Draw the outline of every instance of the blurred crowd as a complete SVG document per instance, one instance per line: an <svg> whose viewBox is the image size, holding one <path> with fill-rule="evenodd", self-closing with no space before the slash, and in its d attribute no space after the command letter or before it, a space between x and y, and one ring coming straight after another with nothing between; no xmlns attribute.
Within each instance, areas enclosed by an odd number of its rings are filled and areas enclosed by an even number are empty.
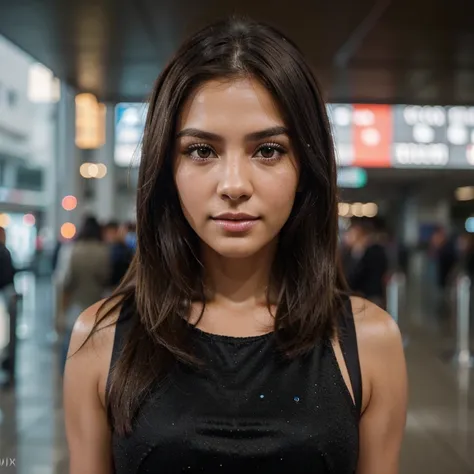
<svg viewBox="0 0 474 474"><path fill-rule="evenodd" d="M124 277L130 265L134 255L136 246L136 228L134 224L130 223L121 224L114 221L101 225L95 217L89 216L84 219L75 240L65 243L58 243L54 259L54 277L57 299L56 323L57 331L63 342L63 362L65 359L70 337L75 320L88 307L112 293Z"/></svg>
<svg viewBox="0 0 474 474"><path fill-rule="evenodd" d="M387 230L383 220L366 218L352 218L347 229L342 233L341 246L341 260L345 276L350 289L354 293L370 300L382 307L386 307L386 288L391 274L396 271L408 272L408 251L400 242L393 238ZM426 248L420 249L427 254L428 270L423 278L431 278L438 290L441 299L447 300L447 293L453 288L456 276L462 273L467 275L474 280L474 235L469 233L451 234L444 228L440 226L434 228Z"/></svg>
<svg viewBox="0 0 474 474"><path fill-rule="evenodd" d="M429 242L428 255L435 268L437 284L440 290L444 290L451 285L455 276L462 272L468 274L472 279L474 276L474 234L464 233L457 235L450 235L448 231L442 227L437 227L434 231Z"/></svg>
<svg viewBox="0 0 474 474"><path fill-rule="evenodd" d="M94 216L85 216L76 237L69 241L58 241L52 257L53 280L56 297L56 330L62 345L62 359L64 364L66 358L71 332L77 316L88 307L111 294L120 283L128 270L134 255L136 246L136 226L132 223L121 223L114 221L101 225ZM15 275L17 271L14 266L7 242L5 229L0 226L0 294L6 302L6 309L10 316L11 323L15 325L18 303L21 299L15 288ZM0 356L0 371L12 372L12 357L11 350L5 350ZM15 337L15 331L10 334L10 346Z"/></svg>
<svg viewBox="0 0 474 474"><path fill-rule="evenodd" d="M429 242L427 251L428 257L428 265L434 278L434 285L437 291L432 296L431 301L434 311L444 319L448 319L453 315L450 308L454 307L457 296L457 289L456 284L458 275L467 274L472 282L474 281L474 235L469 233L462 233L458 235L452 235L444 227L437 227L434 231ZM470 299L474 302L474 287L471 282ZM470 303L470 307L471 317L474 318L474 304Z"/></svg>
<svg viewBox="0 0 474 474"><path fill-rule="evenodd" d="M385 307L386 282L390 266L391 249L389 239L383 222L377 219L361 218L352 218L349 226L342 236L341 243L341 261L348 286L352 292L370 300L381 307Z"/></svg>

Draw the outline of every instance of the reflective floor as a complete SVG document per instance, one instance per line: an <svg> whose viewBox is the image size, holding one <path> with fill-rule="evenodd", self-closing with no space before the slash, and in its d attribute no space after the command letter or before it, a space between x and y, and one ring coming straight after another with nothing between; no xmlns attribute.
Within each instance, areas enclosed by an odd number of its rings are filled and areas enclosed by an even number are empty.
<svg viewBox="0 0 474 474"><path fill-rule="evenodd" d="M447 354L454 345L448 317L440 322L431 314L421 311L416 296L411 303L410 318L401 314L400 323L407 341L406 350L410 383L410 402L406 432L402 455L401 474L474 474L474 370L460 371L449 362ZM25 277L23 292L25 296L19 328L18 380L14 389L0 391L0 473L7 472L23 474L67 474L67 447L64 433L61 394L61 383L58 373L58 349L52 338L52 300L50 284L46 281L35 282L32 277Z"/></svg>

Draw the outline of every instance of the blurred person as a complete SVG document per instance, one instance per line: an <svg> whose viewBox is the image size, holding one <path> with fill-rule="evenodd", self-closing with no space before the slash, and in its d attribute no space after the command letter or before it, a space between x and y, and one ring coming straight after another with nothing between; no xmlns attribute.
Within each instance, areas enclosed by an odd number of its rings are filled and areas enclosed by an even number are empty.
<svg viewBox="0 0 474 474"><path fill-rule="evenodd" d="M441 226L437 226L434 230L429 243L429 248L428 252L431 264L430 268L434 273L436 291L432 298L433 310L433 314L437 315L444 319L449 317L451 313L451 301L453 290L453 273L456 269L456 262L457 258L456 254L455 241L449 235L446 229Z"/></svg>
<svg viewBox="0 0 474 474"><path fill-rule="evenodd" d="M442 312L441 314L446 319L450 319L453 326L456 327L456 316L453 310L457 304L457 279L462 275L467 275L471 280L470 307L470 311L474 323L474 286L472 283L474 279L474 235L464 232L454 237L452 245L454 257L454 263L450 268L449 274L446 278L445 288L437 302L441 307Z"/></svg>
<svg viewBox="0 0 474 474"><path fill-rule="evenodd" d="M372 225L373 230L372 232L373 236L373 240L383 246L389 245L390 236L386 224L385 220L380 216L376 216L369 219Z"/></svg>
<svg viewBox="0 0 474 474"><path fill-rule="evenodd" d="M346 244L350 250L350 257L346 264L346 276L349 287L354 292L366 298L381 307L385 307L386 277L389 269L388 262L387 250L380 242L380 234L371 219L367 218L352 218L350 227L346 233L345 238Z"/></svg>
<svg viewBox="0 0 474 474"><path fill-rule="evenodd" d="M0 226L0 291L6 288L14 285L15 270L12 259L11 254L6 245L6 232L4 228Z"/></svg>
<svg viewBox="0 0 474 474"><path fill-rule="evenodd" d="M474 278L474 235L470 233L465 232L458 236L456 243L457 265L460 270L464 271L472 278Z"/></svg>
<svg viewBox="0 0 474 474"><path fill-rule="evenodd" d="M396 474L405 419L406 405L406 371L400 334L392 318L371 302L346 296L343 280L337 269L337 189L334 150L325 106L310 67L295 45L274 28L245 20L234 19L207 27L186 42L162 72L151 97L142 148L137 197L137 253L130 272L114 296L87 309L75 323L64 383L65 417L70 456L70 473L116 474L202 472L251 473L333 473Z"/></svg>
<svg viewBox="0 0 474 474"><path fill-rule="evenodd" d="M63 349L62 360L65 362L71 333L77 315L99 299L103 298L109 285L111 266L110 251L102 239L102 230L95 217L89 216L84 219L76 239L72 242L61 246L59 253L55 277L59 290L58 332L63 334Z"/></svg>
<svg viewBox="0 0 474 474"><path fill-rule="evenodd" d="M450 274L456 262L456 257L455 246L452 239L450 239L447 230L440 226L439 225L434 231L430 241L430 254L436 265L437 282L439 289L444 290L446 289L449 279Z"/></svg>
<svg viewBox="0 0 474 474"><path fill-rule="evenodd" d="M116 242L118 239L120 232L120 226L118 222L116 221L110 221L108 222L102 226L102 237L104 242L110 245Z"/></svg>
<svg viewBox="0 0 474 474"><path fill-rule="evenodd" d="M13 311L15 310L14 305L16 305L16 294L14 285L15 269L10 252L7 247L7 241L5 228L0 227L0 293L4 298L8 312L11 317ZM11 351L5 351L5 355L0 353L0 366L2 370L10 371L12 358L10 352Z"/></svg>
<svg viewBox="0 0 474 474"><path fill-rule="evenodd" d="M51 268L53 273L56 271L60 252L62 246L62 242L60 238L58 238L55 243L54 246L52 253L51 260Z"/></svg>
<svg viewBox="0 0 474 474"><path fill-rule="evenodd" d="M113 221L105 224L103 231L105 241L109 246L111 254L111 262L110 285L113 289L117 287L127 272L133 258L133 251L125 242L126 237L118 222Z"/></svg>
<svg viewBox="0 0 474 474"><path fill-rule="evenodd" d="M131 222L130 222L126 224L125 224L124 228L125 238L125 243L128 247L130 249L134 252L135 252L137 243L136 228L136 224Z"/></svg>
<svg viewBox="0 0 474 474"><path fill-rule="evenodd" d="M465 232L458 239L458 257L459 265L461 268L471 280L470 295L470 306L471 324L474 324L474 234Z"/></svg>

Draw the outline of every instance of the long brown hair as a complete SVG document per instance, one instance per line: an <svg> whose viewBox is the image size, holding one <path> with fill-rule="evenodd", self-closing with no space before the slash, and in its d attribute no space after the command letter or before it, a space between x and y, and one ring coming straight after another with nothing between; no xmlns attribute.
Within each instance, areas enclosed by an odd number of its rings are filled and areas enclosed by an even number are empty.
<svg viewBox="0 0 474 474"><path fill-rule="evenodd" d="M202 268L199 262L199 239L183 215L174 181L172 164L177 120L183 104L197 86L210 79L249 76L263 83L281 109L300 165L301 182L290 217L281 231L271 277L279 297L275 320L275 335L282 352L290 358L307 352L319 340L333 335L337 327L336 319L341 303L339 296L343 286L337 263L337 238L338 226L336 168L333 143L325 105L312 72L298 48L274 28L251 21L234 18L209 26L188 39L159 76L150 99L143 141L137 196L137 251L132 266L114 297L121 295L121 300L108 314L126 301L132 308L133 326L109 375L108 406L113 428L121 434L131 431L134 416L151 385L162 380L170 372L170 363L197 363L186 343L186 327L182 321L188 317L191 301L205 301L202 285ZM95 329L104 317L98 318Z"/></svg>

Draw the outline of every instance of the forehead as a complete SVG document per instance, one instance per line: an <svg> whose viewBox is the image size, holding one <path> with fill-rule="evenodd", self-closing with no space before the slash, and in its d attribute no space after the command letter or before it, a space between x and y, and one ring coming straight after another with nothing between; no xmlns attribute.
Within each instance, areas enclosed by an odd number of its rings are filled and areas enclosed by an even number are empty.
<svg viewBox="0 0 474 474"><path fill-rule="evenodd" d="M274 99L264 86L256 80L251 78L244 78L240 79L232 79L212 80L204 83L194 91L184 104L178 122L178 130L190 127L202 129L224 134L231 132L236 133L240 131L244 133L255 130L284 124L280 111Z"/></svg>

